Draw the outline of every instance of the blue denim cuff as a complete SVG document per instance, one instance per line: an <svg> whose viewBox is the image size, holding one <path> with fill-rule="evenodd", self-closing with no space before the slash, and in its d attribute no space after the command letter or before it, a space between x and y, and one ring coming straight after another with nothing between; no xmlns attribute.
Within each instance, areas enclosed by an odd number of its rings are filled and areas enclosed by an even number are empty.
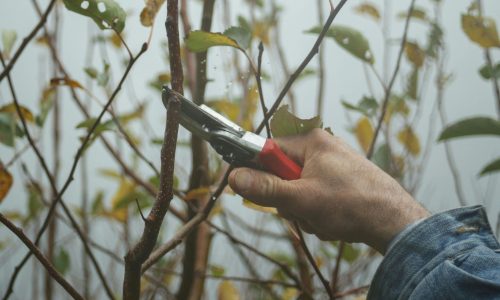
<svg viewBox="0 0 500 300"><path fill-rule="evenodd" d="M486 213L481 205L452 210L434 215L408 228L396 237L388 250L384 259L378 269L372 282L368 295L368 299L408 299L419 283L435 268L446 260L454 257L481 244L496 250L500 247L493 235L487 219Z"/></svg>

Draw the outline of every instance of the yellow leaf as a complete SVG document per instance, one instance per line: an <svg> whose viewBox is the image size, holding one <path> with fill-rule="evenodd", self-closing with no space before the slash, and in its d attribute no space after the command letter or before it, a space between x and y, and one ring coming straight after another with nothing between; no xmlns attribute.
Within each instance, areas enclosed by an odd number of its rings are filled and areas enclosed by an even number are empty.
<svg viewBox="0 0 500 300"><path fill-rule="evenodd" d="M122 40L118 34L115 33L117 32L113 32L109 37L108 39L111 44L116 48L120 48L122 45ZM122 38L124 38L124 34L123 33L121 34Z"/></svg>
<svg viewBox="0 0 500 300"><path fill-rule="evenodd" d="M243 205L249 208L257 211L266 213L277 214L277 212L276 208L272 207L268 207L260 206L254 203L249 200L245 199L243 199Z"/></svg>
<svg viewBox="0 0 500 300"><path fill-rule="evenodd" d="M425 57L425 53L420 47L417 43L411 42L406 42L405 47L405 52L406 56L411 63L412 63L418 68L422 67L424 62Z"/></svg>
<svg viewBox="0 0 500 300"><path fill-rule="evenodd" d="M374 130L371 123L368 118L364 117L357 122L355 129L356 138L357 138L359 144L363 150L367 153L371 144L373 138L374 132Z"/></svg>
<svg viewBox="0 0 500 300"><path fill-rule="evenodd" d="M166 0L146 0L146 5L142 11L140 15L140 20L142 25L147 27L151 27L152 26L157 13L165 1Z"/></svg>
<svg viewBox="0 0 500 300"><path fill-rule="evenodd" d="M189 201L199 199L205 197L209 194L210 194L210 188L208 187L200 187L189 191L185 196L184 199L185 201Z"/></svg>
<svg viewBox="0 0 500 300"><path fill-rule="evenodd" d="M409 126L408 126L398 133L398 139L402 145L404 145L406 149L407 149L409 153L415 156L419 154L421 149L420 148L420 143L418 138L411 127Z"/></svg>
<svg viewBox="0 0 500 300"><path fill-rule="evenodd" d="M31 111L27 108L25 106L19 105L20 110L23 117L25 121L32 123L34 122L34 117ZM15 117L19 119L16 108L15 103L11 103L0 107L0 112L4 112L13 114Z"/></svg>
<svg viewBox="0 0 500 300"><path fill-rule="evenodd" d="M110 169L103 168L98 170L99 174L105 177L111 178L114 179L119 179L121 180L123 176L118 172L114 170Z"/></svg>
<svg viewBox="0 0 500 300"><path fill-rule="evenodd" d="M53 86L65 85L74 88L79 88L83 89L83 86L78 82L69 78L52 78L50 81L50 85Z"/></svg>
<svg viewBox="0 0 500 300"><path fill-rule="evenodd" d="M262 42L265 46L269 44L269 24L265 22L259 21L254 24L252 35Z"/></svg>
<svg viewBox="0 0 500 300"><path fill-rule="evenodd" d="M13 182L13 178L11 174L9 173L7 169L4 168L3 164L0 163L0 202L2 202L8 193L11 187Z"/></svg>
<svg viewBox="0 0 500 300"><path fill-rule="evenodd" d="M4 217L11 221L21 221L25 219L25 218L20 212L16 211L6 211L8 212L3 212ZM1 199L0 201L1 203Z"/></svg>
<svg viewBox="0 0 500 300"><path fill-rule="evenodd" d="M293 288L286 288L283 293L281 297L282 300L294 300L298 298L298 293L297 289Z"/></svg>
<svg viewBox="0 0 500 300"><path fill-rule="evenodd" d="M500 47L500 39L497 31L495 22L492 18L476 16L468 15L464 14L462 17L462 29L471 40L479 45L484 48L496 47Z"/></svg>
<svg viewBox="0 0 500 300"><path fill-rule="evenodd" d="M359 5L354 8L355 12L359 13L360 14L365 14L371 16L374 20L379 21L381 16L377 8L374 4L366 2Z"/></svg>
<svg viewBox="0 0 500 300"><path fill-rule="evenodd" d="M240 107L237 103L231 102L228 100L211 100L213 101L206 102L206 105L212 108L216 111L224 115L234 122L237 122L240 112Z"/></svg>
<svg viewBox="0 0 500 300"><path fill-rule="evenodd" d="M220 300L238 300L240 299L239 292L232 282L227 280L223 280L219 285L217 291L217 299Z"/></svg>
<svg viewBox="0 0 500 300"><path fill-rule="evenodd" d="M235 40L221 33L207 32L199 30L189 32L185 42L187 47L190 51L195 52L204 52L209 48L215 46L228 46L236 48L241 49Z"/></svg>
<svg viewBox="0 0 500 300"><path fill-rule="evenodd" d="M119 186L111 201L112 207L112 211L105 214L121 222L126 222L128 215L128 207L122 203L127 200L127 197L134 192L136 188L136 184L130 181L122 179Z"/></svg>

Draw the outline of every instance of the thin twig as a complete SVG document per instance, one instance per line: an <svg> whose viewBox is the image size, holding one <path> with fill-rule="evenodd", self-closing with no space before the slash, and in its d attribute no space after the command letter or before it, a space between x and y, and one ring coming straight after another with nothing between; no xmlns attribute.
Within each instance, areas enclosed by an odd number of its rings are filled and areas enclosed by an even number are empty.
<svg viewBox="0 0 500 300"><path fill-rule="evenodd" d="M27 36L26 36L14 55L0 75L0 83L6 75L9 74L11 70L15 64L17 60L31 40L35 37L38 31L43 27L46 22L48 16L57 0L51 0L51 1L37 24Z"/></svg>
<svg viewBox="0 0 500 300"><path fill-rule="evenodd" d="M69 185L73 178L73 174L76 168L77 157L75 159L75 163L72 170L62 190L58 194L57 186L45 160L35 143L31 135L23 114L22 114L20 106L10 74L7 72L7 80L13 98L17 113L21 121L22 126L27 138L39 161L49 181L52 192L55 196L52 202L46 217L35 239L35 245L38 245L42 235L49 225L56 207L58 203L60 203L65 213L70 220L74 228L77 232L92 261L102 283L110 299L114 299L113 294L99 265L85 239L78 224L73 216L71 212L62 200L62 196L64 192ZM6 294L4 295L4 299L8 299L13 290L13 286L20 271L31 255L31 252L24 257L19 266L15 271L11 278ZM78 151L81 155L81 151L88 141L89 135ZM5 69L5 63L2 55L0 52L0 60ZM95 130L96 124L89 134Z"/></svg>
<svg viewBox="0 0 500 300"><path fill-rule="evenodd" d="M64 278L47 259L36 245L34 245L28 237L24 234L22 230L9 221L4 215L0 213L0 221L20 239L28 248L42 264L50 275L65 289L72 298L77 299L84 299L74 288L71 284L67 282Z"/></svg>
<svg viewBox="0 0 500 300"><path fill-rule="evenodd" d="M383 123L386 113L392 90L394 84L399 71L405 47L407 39L407 35L409 30L410 18L414 9L415 1L417 0L412 0L407 15L403 35L397 60L396 65L388 85L385 89L385 95L382 106L381 111L375 131L369 148L366 155L369 160L373 154L377 138Z"/></svg>
<svg viewBox="0 0 500 300"><path fill-rule="evenodd" d="M336 299L351 295L358 294L366 291L369 287L369 285L364 285L366 286L363 286L351 289L334 294L334 299Z"/></svg>
<svg viewBox="0 0 500 300"><path fill-rule="evenodd" d="M348 0L341 0L336 8L330 12L330 14L327 20L316 41L311 49L305 58L294 73L290 77L278 96L273 105L264 119L257 128L256 132L259 133L261 132L265 125L265 124L278 108L282 101L285 96L292 85L309 63L312 59L318 52L321 44L325 36L333 21L339 12L347 1Z"/></svg>
<svg viewBox="0 0 500 300"><path fill-rule="evenodd" d="M264 117L266 116L268 111L266 106L265 104L263 91L261 79L261 75L262 57L264 50L263 44L264 43L260 42L258 48L259 49L258 58L257 70L255 74L256 81L259 93L259 97ZM270 129L269 122L265 122L265 126L268 139L269 138L271 138L271 133Z"/></svg>
<svg viewBox="0 0 500 300"><path fill-rule="evenodd" d="M301 246L303 249L309 262L315 271L324 287L329 297L329 298L333 298L332 290L330 289L330 285L328 281L323 275L320 270L311 253L305 241L302 231L299 226L296 220L293 224L295 231L298 233Z"/></svg>
<svg viewBox="0 0 500 300"><path fill-rule="evenodd" d="M336 293L339 276L341 264L341 260L344 252L345 246L345 242L341 241L340 240L338 248L338 251L335 264L334 269L332 273L332 279L331 288L334 293L335 291Z"/></svg>

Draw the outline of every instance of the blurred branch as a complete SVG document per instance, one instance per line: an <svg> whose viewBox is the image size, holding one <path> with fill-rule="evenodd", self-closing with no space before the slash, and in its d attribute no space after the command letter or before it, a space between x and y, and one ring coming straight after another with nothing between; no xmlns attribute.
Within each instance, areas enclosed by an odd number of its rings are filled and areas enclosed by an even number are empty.
<svg viewBox="0 0 500 300"><path fill-rule="evenodd" d="M335 9L332 10L316 41L311 49L307 55L294 73L290 77L278 96L273 105L264 119L257 128L256 132L260 133L264 127L266 123L278 108L280 105L283 99L292 85L309 63L315 55L319 52L319 48L323 40L326 33L330 27L333 21L339 12L347 1L348 0L341 0Z"/></svg>
<svg viewBox="0 0 500 300"><path fill-rule="evenodd" d="M392 90L394 84L399 71L405 47L407 39L407 35L409 30L410 19L414 9L415 4L415 0L412 1L409 7L405 22L405 25L396 64L395 68L390 79L389 83L385 89L385 94L381 110L381 113L378 119L378 122L369 148L366 155L369 160L372 157L377 139L378 135L380 131L387 111L388 102L389 102Z"/></svg>
<svg viewBox="0 0 500 300"><path fill-rule="evenodd" d="M0 83L5 76L9 74L15 63L26 47L29 43L35 36L39 30L43 27L47 20L48 16L55 4L57 0L51 0L51 1L37 24L28 35L23 40L21 44L12 58L9 62L7 66L4 67L4 69L0 75Z"/></svg>
<svg viewBox="0 0 500 300"><path fill-rule="evenodd" d="M325 81L324 56L323 50L324 46L320 44L320 48L318 50L318 80L317 111L316 115L321 116L323 110L324 98L324 85ZM322 5L323 0L317 0L318 21L321 25L324 21Z"/></svg>
<svg viewBox="0 0 500 300"><path fill-rule="evenodd" d="M19 228L12 223L0 213L0 221L22 241L35 256L42 264L50 275L70 294L73 299L84 299L73 287L70 283L67 282L64 278L47 259L36 245L34 245L28 237L23 233L22 229Z"/></svg>
<svg viewBox="0 0 500 300"><path fill-rule="evenodd" d="M54 178L51 173L45 160L35 143L31 135L24 117L22 113L12 80L9 73L7 73L8 84L12 95L17 113L21 121L22 127L27 138L40 163L45 174L49 181L54 197L46 217L35 239L35 245L38 245L42 235L49 225L58 203L60 202L63 209L75 229L92 261L102 283L110 299L113 299L113 294L99 265L86 241L78 224L70 211L62 200L62 195L73 179L73 174L76 168L76 165L80 156L88 141L90 136L97 126L98 122L96 121L93 128L89 133L86 140L82 144L75 158L72 170L62 190L58 192ZM8 299L13 290L13 287L18 274L31 255L30 251L23 259L13 274L10 281L6 294L4 295L4 299ZM3 67L5 68L5 62L1 53L0 54L0 60Z"/></svg>
<svg viewBox="0 0 500 300"><path fill-rule="evenodd" d="M337 293L334 294L333 298L336 299L344 297L361 293L366 291L369 289L369 285L364 285L366 286L363 286L351 289Z"/></svg>

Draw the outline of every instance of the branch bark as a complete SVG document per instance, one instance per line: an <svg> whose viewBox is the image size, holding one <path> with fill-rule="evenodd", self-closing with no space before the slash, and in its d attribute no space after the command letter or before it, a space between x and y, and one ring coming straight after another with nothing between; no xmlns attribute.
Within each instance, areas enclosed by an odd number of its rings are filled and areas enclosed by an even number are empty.
<svg viewBox="0 0 500 300"><path fill-rule="evenodd" d="M64 278L55 268L43 254L39 248L31 242L31 240L24 234L22 230L9 221L4 215L0 213L0 221L20 239L28 248L42 264L50 275L64 288L73 299L84 299L74 288L71 284L64 279Z"/></svg>

